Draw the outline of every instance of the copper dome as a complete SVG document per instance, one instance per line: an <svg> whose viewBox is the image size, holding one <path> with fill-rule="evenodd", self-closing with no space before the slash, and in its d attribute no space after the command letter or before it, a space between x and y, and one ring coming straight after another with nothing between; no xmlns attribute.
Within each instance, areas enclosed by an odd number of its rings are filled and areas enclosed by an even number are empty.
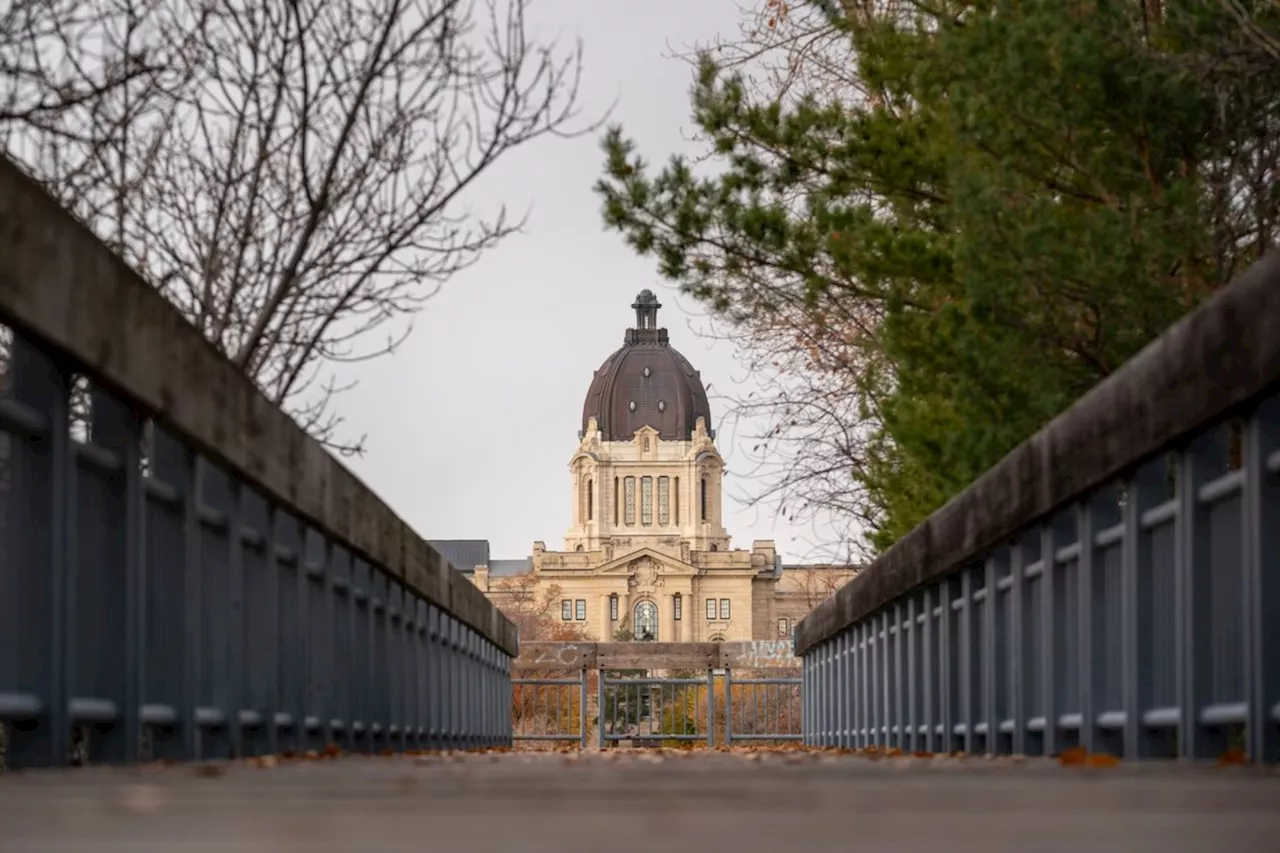
<svg viewBox="0 0 1280 853"><path fill-rule="evenodd" d="M604 441L632 441L637 430L646 425L655 429L663 440L690 440L698 417L704 418L707 429L711 434L711 419L708 399L698 373L683 355L669 345L667 329L657 327L657 311L661 306L652 292L647 289L641 292L632 306L636 311L636 328L628 329L622 347L609 356L595 373L584 403L582 422L583 435L590 417L595 417Z"/></svg>

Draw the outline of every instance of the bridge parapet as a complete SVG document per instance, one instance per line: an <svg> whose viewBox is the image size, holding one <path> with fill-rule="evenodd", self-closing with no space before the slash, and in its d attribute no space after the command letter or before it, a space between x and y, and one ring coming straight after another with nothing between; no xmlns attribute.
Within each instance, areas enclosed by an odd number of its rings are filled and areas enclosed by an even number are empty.
<svg viewBox="0 0 1280 853"><path fill-rule="evenodd" d="M1280 758L1280 258L1268 257L1172 328L944 506L803 619L794 633L795 651L804 658L804 736L811 745L888 746L910 750L1053 754L1069 746L1131 757L1211 758L1236 749L1261 762Z"/></svg>
<svg viewBox="0 0 1280 853"><path fill-rule="evenodd" d="M155 757L193 759L282 750L481 746L510 743L509 661L518 651L516 627L356 477L261 393L157 292L9 161L0 157L0 319L12 334L0 353L0 712L10 767L64 764L73 727L91 727L90 758L134 762L147 741Z"/></svg>

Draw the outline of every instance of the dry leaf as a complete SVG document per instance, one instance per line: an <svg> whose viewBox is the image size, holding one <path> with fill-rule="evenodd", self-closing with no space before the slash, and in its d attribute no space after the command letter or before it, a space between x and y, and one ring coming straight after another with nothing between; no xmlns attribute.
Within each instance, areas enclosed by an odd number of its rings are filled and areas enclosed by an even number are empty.
<svg viewBox="0 0 1280 853"><path fill-rule="evenodd" d="M1080 746L1074 746L1060 752L1058 756L1059 763L1063 766L1080 766L1084 764L1088 756L1086 750Z"/></svg>
<svg viewBox="0 0 1280 853"><path fill-rule="evenodd" d="M1104 753L1092 754L1087 756L1086 761L1087 766L1102 768L1117 767L1120 763L1120 759L1116 756Z"/></svg>
<svg viewBox="0 0 1280 853"><path fill-rule="evenodd" d="M1223 766L1236 765L1241 765L1247 763L1248 759L1246 751L1240 747L1231 747L1226 750L1219 756L1218 763Z"/></svg>

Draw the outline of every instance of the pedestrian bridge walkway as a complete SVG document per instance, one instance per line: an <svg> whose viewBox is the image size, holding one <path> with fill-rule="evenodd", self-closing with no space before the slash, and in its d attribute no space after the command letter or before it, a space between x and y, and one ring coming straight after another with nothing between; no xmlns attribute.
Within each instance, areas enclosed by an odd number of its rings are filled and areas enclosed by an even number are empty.
<svg viewBox="0 0 1280 853"><path fill-rule="evenodd" d="M1271 853L1280 834L1280 773L1243 767L1167 768L1133 765L1104 769L1066 768L1042 759L882 758L823 752L760 752L743 749L730 752L642 750L406 756L287 762L266 768L250 763L55 772L0 779L0 848L9 853L118 850L133 853L265 853L424 850L530 853L723 851L729 853L980 850L995 853L1053 850L1099 853Z"/></svg>
<svg viewBox="0 0 1280 853"><path fill-rule="evenodd" d="M10 163L0 159L0 725L6 774L0 777L0 850L340 850L438 845L479 850L779 849L1275 851L1280 829L1280 257L1264 259L1007 457L820 606L795 630L796 675L752 675L760 656L708 647L682 672L634 676L610 644L542 660L515 683L533 699L513 701L512 668L521 651L515 627L398 516L257 391L150 287ZM788 753L634 750L638 743L742 744L755 739L845 750ZM574 744L573 754L483 753L520 737ZM420 750L475 750L464 757L414 756Z"/></svg>

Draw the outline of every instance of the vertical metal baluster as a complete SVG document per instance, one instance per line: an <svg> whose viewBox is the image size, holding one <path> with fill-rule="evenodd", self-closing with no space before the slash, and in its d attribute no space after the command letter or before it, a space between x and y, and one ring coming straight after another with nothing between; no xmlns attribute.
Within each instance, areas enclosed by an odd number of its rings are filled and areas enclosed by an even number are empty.
<svg viewBox="0 0 1280 853"><path fill-rule="evenodd" d="M1210 739L1199 724L1200 713L1208 702L1210 685L1209 669L1212 664L1208 647L1210 640L1208 574L1211 570L1209 531L1199 500L1199 488L1212 477L1219 454L1213 452L1214 430L1191 441L1178 458L1177 497L1179 508L1176 524L1177 540L1175 549L1176 599L1175 635L1178 646L1177 678L1180 713L1178 736L1180 757L1195 759L1212 757Z"/></svg>
<svg viewBox="0 0 1280 853"><path fill-rule="evenodd" d="M197 760L201 758L202 731L195 717L202 687L205 662L202 648L203 594L200 506L202 490L204 459L190 452L183 495L185 564L184 569L185 598L184 643L183 698L179 716L183 740L182 757L186 760Z"/></svg>
<svg viewBox="0 0 1280 853"><path fill-rule="evenodd" d="M973 671L974 629L973 566L966 566L960 574L962 608L960 612L960 639L958 648L960 677L960 717L964 730L963 741L965 753L973 754L976 743L974 704L975 683L978 674Z"/></svg>
<svg viewBox="0 0 1280 853"><path fill-rule="evenodd" d="M101 760L132 763L138 762L142 735L140 715L145 623L144 516L145 512L140 451L144 424L128 407L111 396L94 389L91 409L93 421L92 434L94 443L115 453L121 465L119 472L120 483L112 490L113 498L120 500L121 529L112 533L118 537L119 551L111 556L120 561L118 597L108 599L123 606L118 624L123 628L119 637L101 638L119 645L117 682L119 695L108 697L118 703L119 716L102 735L104 742L94 753Z"/></svg>
<svg viewBox="0 0 1280 853"><path fill-rule="evenodd" d="M939 663L938 684L940 692L940 720L942 731L939 751L949 753L955 750L955 729L958 711L952 698L957 695L960 675L957 666L952 634L952 623L955 616L952 604L953 582L950 578L944 578L939 585L938 659Z"/></svg>
<svg viewBox="0 0 1280 853"><path fill-rule="evenodd" d="M1280 689L1280 398L1272 397L1252 414L1245 428L1244 460L1247 467L1244 498L1244 548L1245 582L1242 589L1245 611L1245 665L1248 714L1247 720L1248 756L1255 762L1280 762Z"/></svg>
<svg viewBox="0 0 1280 853"><path fill-rule="evenodd" d="M1026 591L1025 561L1026 557L1025 533L1012 544L1009 557L1010 585L1004 638L1008 682L1005 693L1008 710L1007 714L1012 723L1011 742L1011 752L1016 755L1026 754L1026 713L1024 675L1025 662L1024 642L1022 637Z"/></svg>
<svg viewBox="0 0 1280 853"><path fill-rule="evenodd" d="M892 646L894 682L892 723L893 727L893 746L900 749L905 748L907 744L907 732L905 728L909 723L910 716L905 704L906 693L904 689L904 680L906 668L904 664L904 654L906 647L906 632L910 628L904 624L904 611L901 601L894 604L893 619L895 628L894 641Z"/></svg>
<svg viewBox="0 0 1280 853"><path fill-rule="evenodd" d="M1058 698L1056 688L1058 668L1064 665L1064 650L1058 648L1056 638L1057 622L1056 581L1059 571L1057 553L1059 534L1055 519L1051 519L1041 526L1041 561L1042 565L1041 586L1041 642L1039 667L1041 672L1041 706L1044 718L1043 735L1043 752L1047 757L1059 752Z"/></svg>
<svg viewBox="0 0 1280 853"><path fill-rule="evenodd" d="M917 620L917 606L920 594L908 595L906 613L906 628L907 686L906 705L907 711L903 718L904 722L907 727L907 734L902 744L903 748L914 753L919 750L919 731L920 719L919 696L919 669L918 665L919 643L919 624Z"/></svg>
<svg viewBox="0 0 1280 853"><path fill-rule="evenodd" d="M1125 485L1126 499L1122 512L1124 531L1121 560L1121 683L1124 717L1122 741L1125 759L1149 758L1153 753L1151 730L1143 724L1142 717L1151 704L1151 656L1144 651L1152 634L1151 605L1152 552L1151 535L1143 529L1142 515L1159 503L1163 491L1164 459L1142 465Z"/></svg>
<svg viewBox="0 0 1280 853"><path fill-rule="evenodd" d="M932 752L938 750L935 728L939 722L935 713L935 696L939 686L939 670L936 652L936 619L934 612L937 585L926 587L921 593L923 624L922 636L921 697L923 711L922 716L925 737L922 746L925 751Z"/></svg>
<svg viewBox="0 0 1280 853"><path fill-rule="evenodd" d="M985 591L980 615L982 620L981 662L982 718L985 730L984 738L986 754L998 753L998 738L1000 722L997 712L997 692L998 688L996 634L997 616L996 609L999 605L998 579L1001 567L1007 559L1003 553L988 555L983 565Z"/></svg>

